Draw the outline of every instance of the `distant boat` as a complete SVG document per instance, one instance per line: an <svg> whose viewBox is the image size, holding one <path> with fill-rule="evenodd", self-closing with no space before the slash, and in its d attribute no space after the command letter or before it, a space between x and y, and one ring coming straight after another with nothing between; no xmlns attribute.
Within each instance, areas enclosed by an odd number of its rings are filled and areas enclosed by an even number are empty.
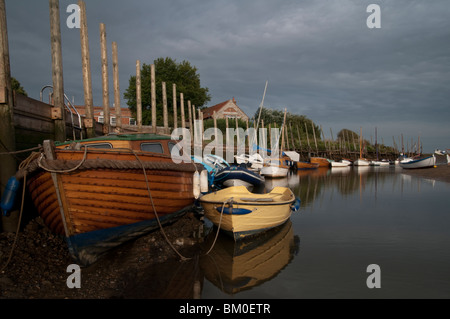
<svg viewBox="0 0 450 319"><path fill-rule="evenodd" d="M311 157L310 160L311 163L318 163L319 165L319 167L330 167L331 165L329 160L325 158L321 157Z"/></svg>
<svg viewBox="0 0 450 319"><path fill-rule="evenodd" d="M342 160L340 161L331 161L331 167L347 167L351 165L351 162L347 160Z"/></svg>
<svg viewBox="0 0 450 319"><path fill-rule="evenodd" d="M316 169L319 167L319 163L315 163L305 162L297 161L299 162L296 162L297 169L301 170Z"/></svg>
<svg viewBox="0 0 450 319"><path fill-rule="evenodd" d="M264 160L264 164L263 167L260 172L261 175L264 176L277 178L278 177L286 177L289 171L289 166L286 165L282 159L269 159L271 158Z"/></svg>
<svg viewBox="0 0 450 319"><path fill-rule="evenodd" d="M255 235L281 225L285 223L290 218L292 211L299 208L300 202L288 187L275 187L270 193L262 194L257 194L249 192L245 186L236 186L223 189L219 191L210 193L203 196L199 200L205 212L205 217L208 219L221 230L230 235L236 240Z"/></svg>
<svg viewBox="0 0 450 319"><path fill-rule="evenodd" d="M428 157L417 159L412 159L408 161L401 161L399 165L403 168L406 169L412 169L427 168L434 167L436 162L436 159L434 155Z"/></svg>
<svg viewBox="0 0 450 319"><path fill-rule="evenodd" d="M369 160L360 158L356 160L355 160L353 164L355 166L369 166L370 162Z"/></svg>
<svg viewBox="0 0 450 319"><path fill-rule="evenodd" d="M370 161L369 165L372 166L388 166L391 164L387 161Z"/></svg>
<svg viewBox="0 0 450 319"><path fill-rule="evenodd" d="M363 143L362 132L362 128L361 126L360 131L359 146L360 150L360 154L359 159L355 160L353 163L354 166L369 166L370 162L369 160L362 158L362 148Z"/></svg>
<svg viewBox="0 0 450 319"><path fill-rule="evenodd" d="M195 200L196 174L204 168L194 163L174 163L170 152L177 143L171 137L153 134L120 134L56 144L56 148L50 141L44 141L44 152L38 156L36 170L27 174L27 185L33 202L44 222L54 233L65 236L71 256L82 265L87 265L96 261L100 255L114 247L158 228L164 223L172 222L193 206Z"/></svg>
<svg viewBox="0 0 450 319"><path fill-rule="evenodd" d="M236 155L235 158L237 164L247 164L248 167L253 170L260 170L263 166L264 161L260 154L257 153L249 155L250 154L244 154Z"/></svg>

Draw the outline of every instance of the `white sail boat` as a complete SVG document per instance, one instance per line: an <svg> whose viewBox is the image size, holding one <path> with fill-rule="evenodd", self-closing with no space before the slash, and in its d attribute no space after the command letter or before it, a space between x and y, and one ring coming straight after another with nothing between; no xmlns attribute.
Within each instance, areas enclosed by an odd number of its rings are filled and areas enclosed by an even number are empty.
<svg viewBox="0 0 450 319"><path fill-rule="evenodd" d="M365 159L362 158L362 126L360 129L360 144L359 142L360 150L360 155L359 159L355 160L353 164L355 166L369 166L370 163L369 160Z"/></svg>

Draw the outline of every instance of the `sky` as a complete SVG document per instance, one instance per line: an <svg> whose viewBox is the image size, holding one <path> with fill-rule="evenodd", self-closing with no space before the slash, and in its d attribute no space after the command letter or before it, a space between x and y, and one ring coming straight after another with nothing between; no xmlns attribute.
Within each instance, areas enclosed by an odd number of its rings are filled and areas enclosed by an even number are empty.
<svg viewBox="0 0 450 319"><path fill-rule="evenodd" d="M118 46L121 106L127 106L122 94L127 89L129 78L136 73L136 60L149 64L159 57L169 57L179 62L186 60L198 69L202 87L207 87L211 96L210 106L235 98L239 107L251 118L261 106L266 80L268 84L263 106L306 116L322 127L326 139L334 136L343 128L363 133L363 137L374 142L376 128L378 142L393 146L393 138L399 147L402 135L405 143L421 141L424 152L450 148L450 4L448 0L237 0L167 0L163 1L143 0L86 0L93 97L94 105L102 106L102 92L99 24L105 23L108 42L110 101L113 102L112 59L111 42L116 41ZM6 5L11 71L32 98L39 99L42 87L52 84L49 5L47 0L5 0ZM69 28L66 22L72 12L66 10L70 4L77 4L77 0L60 0L60 9L64 86L66 95L77 104L84 104L79 28ZM380 15L367 8L372 4L378 5ZM379 28L369 28L377 21Z"/></svg>

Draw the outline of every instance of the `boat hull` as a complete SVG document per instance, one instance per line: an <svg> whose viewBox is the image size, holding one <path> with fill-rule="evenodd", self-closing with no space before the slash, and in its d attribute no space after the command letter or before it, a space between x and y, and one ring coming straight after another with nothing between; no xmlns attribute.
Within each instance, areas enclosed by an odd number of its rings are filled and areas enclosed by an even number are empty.
<svg viewBox="0 0 450 319"><path fill-rule="evenodd" d="M265 166L261 169L260 174L263 176L271 177L276 178L286 177L288 173L289 169L287 168L275 166Z"/></svg>
<svg viewBox="0 0 450 319"><path fill-rule="evenodd" d="M283 224L290 218L292 211L292 206L296 200L295 196L289 188L281 187L275 187L269 194L255 194L251 193L243 186L229 188L213 193L208 194L200 198L200 202L205 212L205 216L213 223L226 233L232 235L235 240L239 240L268 230ZM231 197L233 199L232 203L228 203Z"/></svg>
<svg viewBox="0 0 450 319"><path fill-rule="evenodd" d="M328 159L321 157L311 157L310 160L311 163L318 163L319 165L319 167L330 167L331 165L331 164L328 160Z"/></svg>
<svg viewBox="0 0 450 319"><path fill-rule="evenodd" d="M296 162L297 169L301 170L316 169L319 167L319 163L315 163L303 162L297 161L299 162Z"/></svg>
<svg viewBox="0 0 450 319"><path fill-rule="evenodd" d="M226 168L225 168L220 171L215 175L214 180L214 184L221 184L228 187L233 186L245 186L247 187L252 186L256 186L260 185L264 183L264 179L261 175L243 167L239 166L231 166Z"/></svg>
<svg viewBox="0 0 450 319"><path fill-rule="evenodd" d="M197 167L192 164L174 164L169 156L162 156L143 154L138 155L141 163L136 163L136 156L127 152L90 151L86 155L83 166L72 172L59 172L39 171L28 177L28 189L39 214L50 229L55 233L66 237L72 257L84 265L92 263L103 253L115 246L141 235L158 227L158 218L161 223L173 221L194 204L195 199L193 192L193 175ZM58 150L55 152L58 163L64 163L72 167L83 160L83 151ZM145 175L143 169L138 168L141 164L146 166ZM53 161L47 161L46 166Z"/></svg>
<svg viewBox="0 0 450 319"><path fill-rule="evenodd" d="M415 160L411 160L406 162L400 162L400 166L405 169L414 169L427 168L434 167L436 162L436 158L433 156Z"/></svg>
<svg viewBox="0 0 450 319"><path fill-rule="evenodd" d="M358 159L354 161L353 165L356 166L369 166L370 162L367 160L362 159Z"/></svg>

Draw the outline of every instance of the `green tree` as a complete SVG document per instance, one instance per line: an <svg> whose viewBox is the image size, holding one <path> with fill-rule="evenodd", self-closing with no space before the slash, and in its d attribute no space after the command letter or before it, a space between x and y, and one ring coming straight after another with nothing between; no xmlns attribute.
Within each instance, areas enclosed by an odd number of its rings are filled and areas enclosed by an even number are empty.
<svg viewBox="0 0 450 319"><path fill-rule="evenodd" d="M208 88L202 88L200 84L200 76L197 72L197 68L193 66L187 61L178 63L172 58L167 57L165 58L159 58L154 61L155 69L155 85L156 97L157 125L163 125L163 110L162 87L162 82L166 83L167 102L168 110L169 123L173 123L173 93L172 86L174 82L176 85L178 112L178 120L180 120L180 93L183 93L184 97L185 114L188 115L187 105L187 101L191 101L191 105L195 105L196 108L203 108L207 102L211 99ZM143 125L147 125L151 124L151 65L143 63L141 70L141 85L142 107L142 121ZM127 101L127 105L135 117L136 115L136 76L130 76L129 85L124 94L124 97Z"/></svg>
<svg viewBox="0 0 450 319"><path fill-rule="evenodd" d="M13 77L11 77L11 82L12 90L17 92L18 93L22 94L26 96L28 96L26 91L25 90L21 85L19 81Z"/></svg>

